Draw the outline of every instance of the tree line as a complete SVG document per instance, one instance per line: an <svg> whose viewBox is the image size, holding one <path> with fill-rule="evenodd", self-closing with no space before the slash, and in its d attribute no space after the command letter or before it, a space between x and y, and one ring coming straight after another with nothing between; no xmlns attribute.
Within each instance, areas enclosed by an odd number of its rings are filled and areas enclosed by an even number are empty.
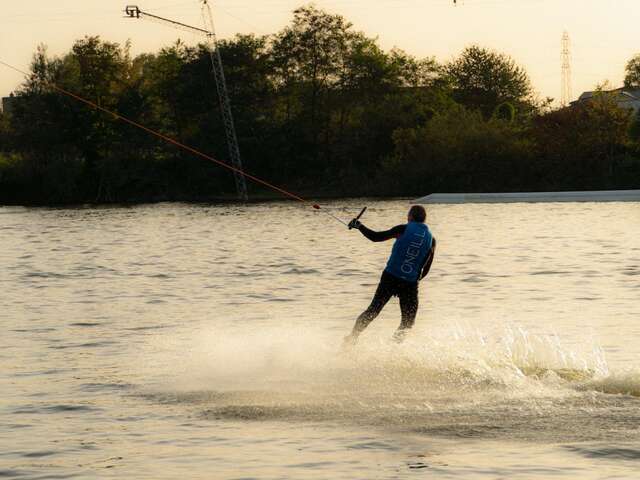
<svg viewBox="0 0 640 480"><path fill-rule="evenodd" d="M308 5L295 10L291 24L270 36L239 35L220 44L245 170L308 196L412 196L438 192L526 191L639 188L640 180L640 118L618 107L615 97L601 88L591 101L553 110L550 99L537 98L526 71L508 56L473 44L448 63L416 58L399 49L384 51L375 39L355 30L346 19ZM42 45L34 55L29 76L16 93L11 112L0 115L0 203L45 204L85 202L232 199L234 184L232 174L52 90L50 82L224 161L228 152L207 45L189 46L180 41L155 53L131 56L129 43L121 45L92 36L77 40L67 54L53 58ZM627 66L627 87L640 87L640 57L634 57ZM249 185L250 196L263 199L273 194L258 185Z"/></svg>

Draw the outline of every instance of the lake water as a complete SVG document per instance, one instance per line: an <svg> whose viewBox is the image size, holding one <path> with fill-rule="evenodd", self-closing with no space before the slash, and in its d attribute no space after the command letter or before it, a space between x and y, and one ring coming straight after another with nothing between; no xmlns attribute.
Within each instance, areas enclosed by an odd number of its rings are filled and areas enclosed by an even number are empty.
<svg viewBox="0 0 640 480"><path fill-rule="evenodd" d="M494 478L638 478L640 455L640 203L429 205L428 222L439 242L432 273L420 286L421 307L414 330L402 346L389 340L400 319L397 299L391 302L352 351L340 352L340 343L371 298L392 244L375 244L324 215L289 201L245 206L164 204L122 207L60 209L0 207L0 477L7 478L291 479ZM405 201L335 201L326 207L345 220L369 204L363 223L378 230L403 222L409 204Z"/></svg>

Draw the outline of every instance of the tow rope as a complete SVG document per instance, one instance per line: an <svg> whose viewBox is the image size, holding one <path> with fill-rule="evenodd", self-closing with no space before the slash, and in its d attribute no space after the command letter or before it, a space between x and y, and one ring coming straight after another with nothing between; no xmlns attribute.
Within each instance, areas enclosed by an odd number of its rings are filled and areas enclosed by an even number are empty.
<svg viewBox="0 0 640 480"><path fill-rule="evenodd" d="M94 109L109 114L115 118L135 127L199 157L203 158L231 171L235 172L256 183L269 188L329 216L343 225L348 226L346 222L334 215L329 211L322 208L321 206L285 189L215 158L179 141L150 128L146 126L99 105L94 102L61 87L50 81L44 80L44 84L54 90ZM0 64L25 76L27 78L30 74L1 60ZM364 209L358 217L358 218L364 213Z"/></svg>

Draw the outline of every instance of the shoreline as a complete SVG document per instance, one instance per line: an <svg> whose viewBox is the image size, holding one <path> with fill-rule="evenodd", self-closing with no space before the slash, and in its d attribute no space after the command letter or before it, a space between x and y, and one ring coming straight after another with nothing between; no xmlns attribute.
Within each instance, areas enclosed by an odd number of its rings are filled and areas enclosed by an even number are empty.
<svg viewBox="0 0 640 480"><path fill-rule="evenodd" d="M453 204L476 203L542 203L629 202L640 202L640 190L595 190L589 191L518 192L476 193L434 193L422 197L387 195L374 196L370 195L349 196L326 194L305 195L308 202L343 200L405 200L409 203L420 204ZM205 204L238 205L247 205L286 201L294 201L283 196L264 194L251 195L248 201L240 201L233 195L187 198L158 198L118 201L74 202L30 203L0 203L0 207L49 208L72 208L121 207L131 207L164 203Z"/></svg>
<svg viewBox="0 0 640 480"><path fill-rule="evenodd" d="M285 196L269 195L251 195L248 201L241 201L233 196L207 197L176 199L163 198L159 199L145 199L125 201L108 201L88 202L40 203L36 202L32 203L0 203L0 208L7 207L42 208L85 208L108 207L133 207L141 205L150 205L164 203L239 205L245 205L260 204L284 201L289 202L297 202ZM379 196L363 195L353 196L316 194L307 196L305 194L306 199L310 204L314 202L323 201L364 199L362 200L405 200L412 203L413 196Z"/></svg>

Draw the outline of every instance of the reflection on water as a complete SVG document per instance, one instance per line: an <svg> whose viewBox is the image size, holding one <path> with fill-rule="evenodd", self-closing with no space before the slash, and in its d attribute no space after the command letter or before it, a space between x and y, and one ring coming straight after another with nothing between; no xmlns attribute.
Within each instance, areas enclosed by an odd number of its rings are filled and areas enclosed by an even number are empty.
<svg viewBox="0 0 640 480"><path fill-rule="evenodd" d="M340 342L372 294L391 244L372 244L355 231L287 202L247 206L165 204L124 208L39 209L0 208L0 290L2 297L0 351L0 477L231 478L400 478L411 472L439 478L546 478L556 476L597 479L602 469L619 478L636 478L640 415L640 326L637 322L640 264L640 209L638 204L534 204L429 206L428 219L439 245L431 276L420 288L421 309L414 332L402 346L388 340L400 319L397 305L392 302L351 351L340 351ZM364 221L378 230L402 222L408 205L404 201L371 202ZM335 213L346 219L359 211L363 201L330 204Z"/></svg>

